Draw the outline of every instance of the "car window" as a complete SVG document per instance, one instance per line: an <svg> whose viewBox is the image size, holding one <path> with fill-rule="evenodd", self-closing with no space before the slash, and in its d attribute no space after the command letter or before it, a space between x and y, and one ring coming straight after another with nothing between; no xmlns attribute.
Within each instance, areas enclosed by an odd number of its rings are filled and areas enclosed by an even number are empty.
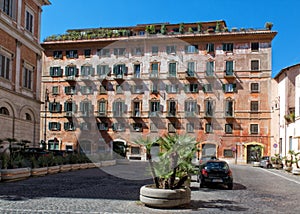
<svg viewBox="0 0 300 214"><path fill-rule="evenodd" d="M205 167L205 169L226 169L230 168L227 166L229 165L224 162L208 162Z"/></svg>

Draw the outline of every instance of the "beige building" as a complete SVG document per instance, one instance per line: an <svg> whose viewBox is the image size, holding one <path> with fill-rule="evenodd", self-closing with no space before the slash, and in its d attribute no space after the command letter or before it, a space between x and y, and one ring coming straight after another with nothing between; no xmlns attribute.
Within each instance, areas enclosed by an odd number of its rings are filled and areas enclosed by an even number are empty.
<svg viewBox="0 0 300 214"><path fill-rule="evenodd" d="M42 10L42 6L51 4L48 0L0 0L0 130L0 139L13 138L19 141L26 141L32 146L39 146L40 140L40 107L41 103L40 98L41 89L42 53L43 50L39 43L40 39L40 19Z"/></svg>
<svg viewBox="0 0 300 214"><path fill-rule="evenodd" d="M196 156L214 155L231 161L252 162L252 148L256 145L261 145L263 154L270 154L271 132L270 128L271 116L271 80L272 63L271 58L272 49L271 42L277 33L269 29L228 29L225 21L173 24L168 23L141 25L130 27L69 30L65 35L50 36L41 44L45 51L42 78L42 97L49 97L42 107L41 119L42 137L46 142L49 149L62 150L78 150L80 146L87 154L114 150L130 159L145 159L144 150L133 142L141 136L157 137L167 133L186 133L194 136L199 144Z"/></svg>

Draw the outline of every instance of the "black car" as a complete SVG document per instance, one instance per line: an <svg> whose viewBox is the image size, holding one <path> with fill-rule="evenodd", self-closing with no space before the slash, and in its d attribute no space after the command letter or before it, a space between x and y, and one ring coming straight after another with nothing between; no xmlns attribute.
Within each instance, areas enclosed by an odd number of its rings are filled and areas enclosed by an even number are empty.
<svg viewBox="0 0 300 214"><path fill-rule="evenodd" d="M199 170L199 176L200 188L201 188L210 184L223 184L227 185L228 189L232 189L233 187L233 178L231 169L230 169L228 164L224 161L218 160L209 160L204 163L205 164L200 165Z"/></svg>

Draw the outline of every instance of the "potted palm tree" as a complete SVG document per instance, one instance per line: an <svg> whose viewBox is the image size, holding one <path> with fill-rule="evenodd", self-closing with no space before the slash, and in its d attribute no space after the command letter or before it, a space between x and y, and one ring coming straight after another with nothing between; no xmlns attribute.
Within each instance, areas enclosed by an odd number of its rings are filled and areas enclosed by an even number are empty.
<svg viewBox="0 0 300 214"><path fill-rule="evenodd" d="M172 135L168 134L168 135L163 136L156 140L146 139L141 139L136 142L139 144L144 145L146 149L146 153L154 183L141 187L140 192L140 201L146 205L151 207L164 208L168 208L182 206L190 203L191 195L191 191L189 187L189 181L192 174L197 172L191 162L196 149L196 143L195 139L187 135L180 135L176 134ZM151 148L158 144L160 148L160 152L158 157L158 161L152 161Z"/></svg>

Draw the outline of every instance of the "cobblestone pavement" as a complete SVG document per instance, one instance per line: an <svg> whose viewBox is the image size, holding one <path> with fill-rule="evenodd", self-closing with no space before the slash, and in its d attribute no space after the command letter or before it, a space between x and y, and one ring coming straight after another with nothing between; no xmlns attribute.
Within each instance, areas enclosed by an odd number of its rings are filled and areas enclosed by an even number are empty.
<svg viewBox="0 0 300 214"><path fill-rule="evenodd" d="M254 197L246 191L247 189L238 178L234 185L234 190L226 190L221 188L198 190L199 183L193 182L191 186L192 192L192 202L190 206L169 210L154 209L146 207L139 202L139 190L142 185L152 183L152 178L144 171L148 164L143 162L132 162L128 165L119 165L108 167L82 170L56 174L43 177L31 178L26 180L8 183L0 183L0 213L107 213L207 213L281 213L272 211L272 206L267 205L262 207L258 207L246 197ZM275 173L289 178L294 181L300 181L300 177L288 175L285 172L277 170L267 170L268 172L263 171L263 169L255 169L257 173ZM248 171L253 169L247 166L234 166L234 170ZM298 184L290 184L300 189ZM251 192L251 184L249 188Z"/></svg>

